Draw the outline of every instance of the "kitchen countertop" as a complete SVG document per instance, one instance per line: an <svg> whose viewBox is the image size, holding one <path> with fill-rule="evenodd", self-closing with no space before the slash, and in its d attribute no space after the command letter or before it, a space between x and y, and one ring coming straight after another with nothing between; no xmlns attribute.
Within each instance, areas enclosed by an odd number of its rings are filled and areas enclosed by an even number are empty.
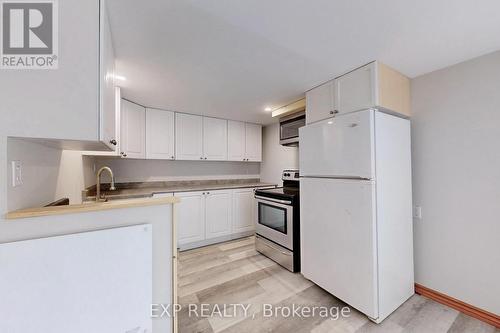
<svg viewBox="0 0 500 333"><path fill-rule="evenodd" d="M147 198L124 200L116 200L105 202L97 202L74 205L39 207L19 210L7 213L5 217L7 219L16 219L34 217L55 215L77 213L96 211L125 208L139 207L156 205L173 204L180 202L180 199L175 197L166 197L162 198Z"/></svg>
<svg viewBox="0 0 500 333"><path fill-rule="evenodd" d="M165 193L216 190L245 188L264 187L274 187L278 184L266 183L262 182L258 179L229 179L225 180L205 180L183 181L167 181L145 182L119 183L115 184L116 190L112 191L109 190L109 184L103 184L101 192L108 200L126 199L135 198L144 198L151 197L155 194ZM89 201L95 200L96 187L93 186L83 191L83 201Z"/></svg>

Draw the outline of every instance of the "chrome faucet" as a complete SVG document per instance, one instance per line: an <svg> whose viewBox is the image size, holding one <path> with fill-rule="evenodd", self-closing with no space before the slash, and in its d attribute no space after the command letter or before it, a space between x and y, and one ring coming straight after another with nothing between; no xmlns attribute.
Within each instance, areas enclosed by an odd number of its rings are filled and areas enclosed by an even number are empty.
<svg viewBox="0 0 500 333"><path fill-rule="evenodd" d="M103 196L101 199L101 175L103 171L108 171L110 175L111 179L111 185L109 189L109 190L113 191L116 189L115 186L115 181L113 172L110 167L104 166L99 169L97 173L96 182L96 202L102 202L107 200Z"/></svg>

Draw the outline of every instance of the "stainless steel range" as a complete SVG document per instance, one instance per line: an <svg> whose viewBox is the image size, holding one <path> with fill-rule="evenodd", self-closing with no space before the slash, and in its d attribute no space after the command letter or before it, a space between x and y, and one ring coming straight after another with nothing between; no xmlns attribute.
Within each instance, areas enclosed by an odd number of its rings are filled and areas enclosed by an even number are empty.
<svg viewBox="0 0 500 333"><path fill-rule="evenodd" d="M299 202L299 170L284 170L282 174L283 186L278 188L257 190L255 192L256 206L256 247L257 251L275 261L292 272L300 272L300 225Z"/></svg>

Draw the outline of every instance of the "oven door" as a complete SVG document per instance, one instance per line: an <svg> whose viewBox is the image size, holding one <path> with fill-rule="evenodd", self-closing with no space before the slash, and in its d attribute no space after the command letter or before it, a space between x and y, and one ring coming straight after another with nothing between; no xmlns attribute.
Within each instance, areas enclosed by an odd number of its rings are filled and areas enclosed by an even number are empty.
<svg viewBox="0 0 500 333"><path fill-rule="evenodd" d="M293 207L290 201L264 197L256 195L256 233L292 251L293 251Z"/></svg>

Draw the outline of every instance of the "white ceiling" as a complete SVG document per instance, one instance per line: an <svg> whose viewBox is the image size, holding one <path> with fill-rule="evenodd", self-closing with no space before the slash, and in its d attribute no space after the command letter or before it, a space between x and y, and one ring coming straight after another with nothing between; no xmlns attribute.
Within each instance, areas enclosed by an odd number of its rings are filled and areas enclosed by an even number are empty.
<svg viewBox="0 0 500 333"><path fill-rule="evenodd" d="M270 113L263 110L265 106L277 107L302 97L305 91L346 71L373 60L379 60L413 77L500 49L500 1L496 0L308 0L177 0L109 0L108 4L119 73L128 79L122 83L124 97L144 105L165 109L268 124L272 121Z"/></svg>

